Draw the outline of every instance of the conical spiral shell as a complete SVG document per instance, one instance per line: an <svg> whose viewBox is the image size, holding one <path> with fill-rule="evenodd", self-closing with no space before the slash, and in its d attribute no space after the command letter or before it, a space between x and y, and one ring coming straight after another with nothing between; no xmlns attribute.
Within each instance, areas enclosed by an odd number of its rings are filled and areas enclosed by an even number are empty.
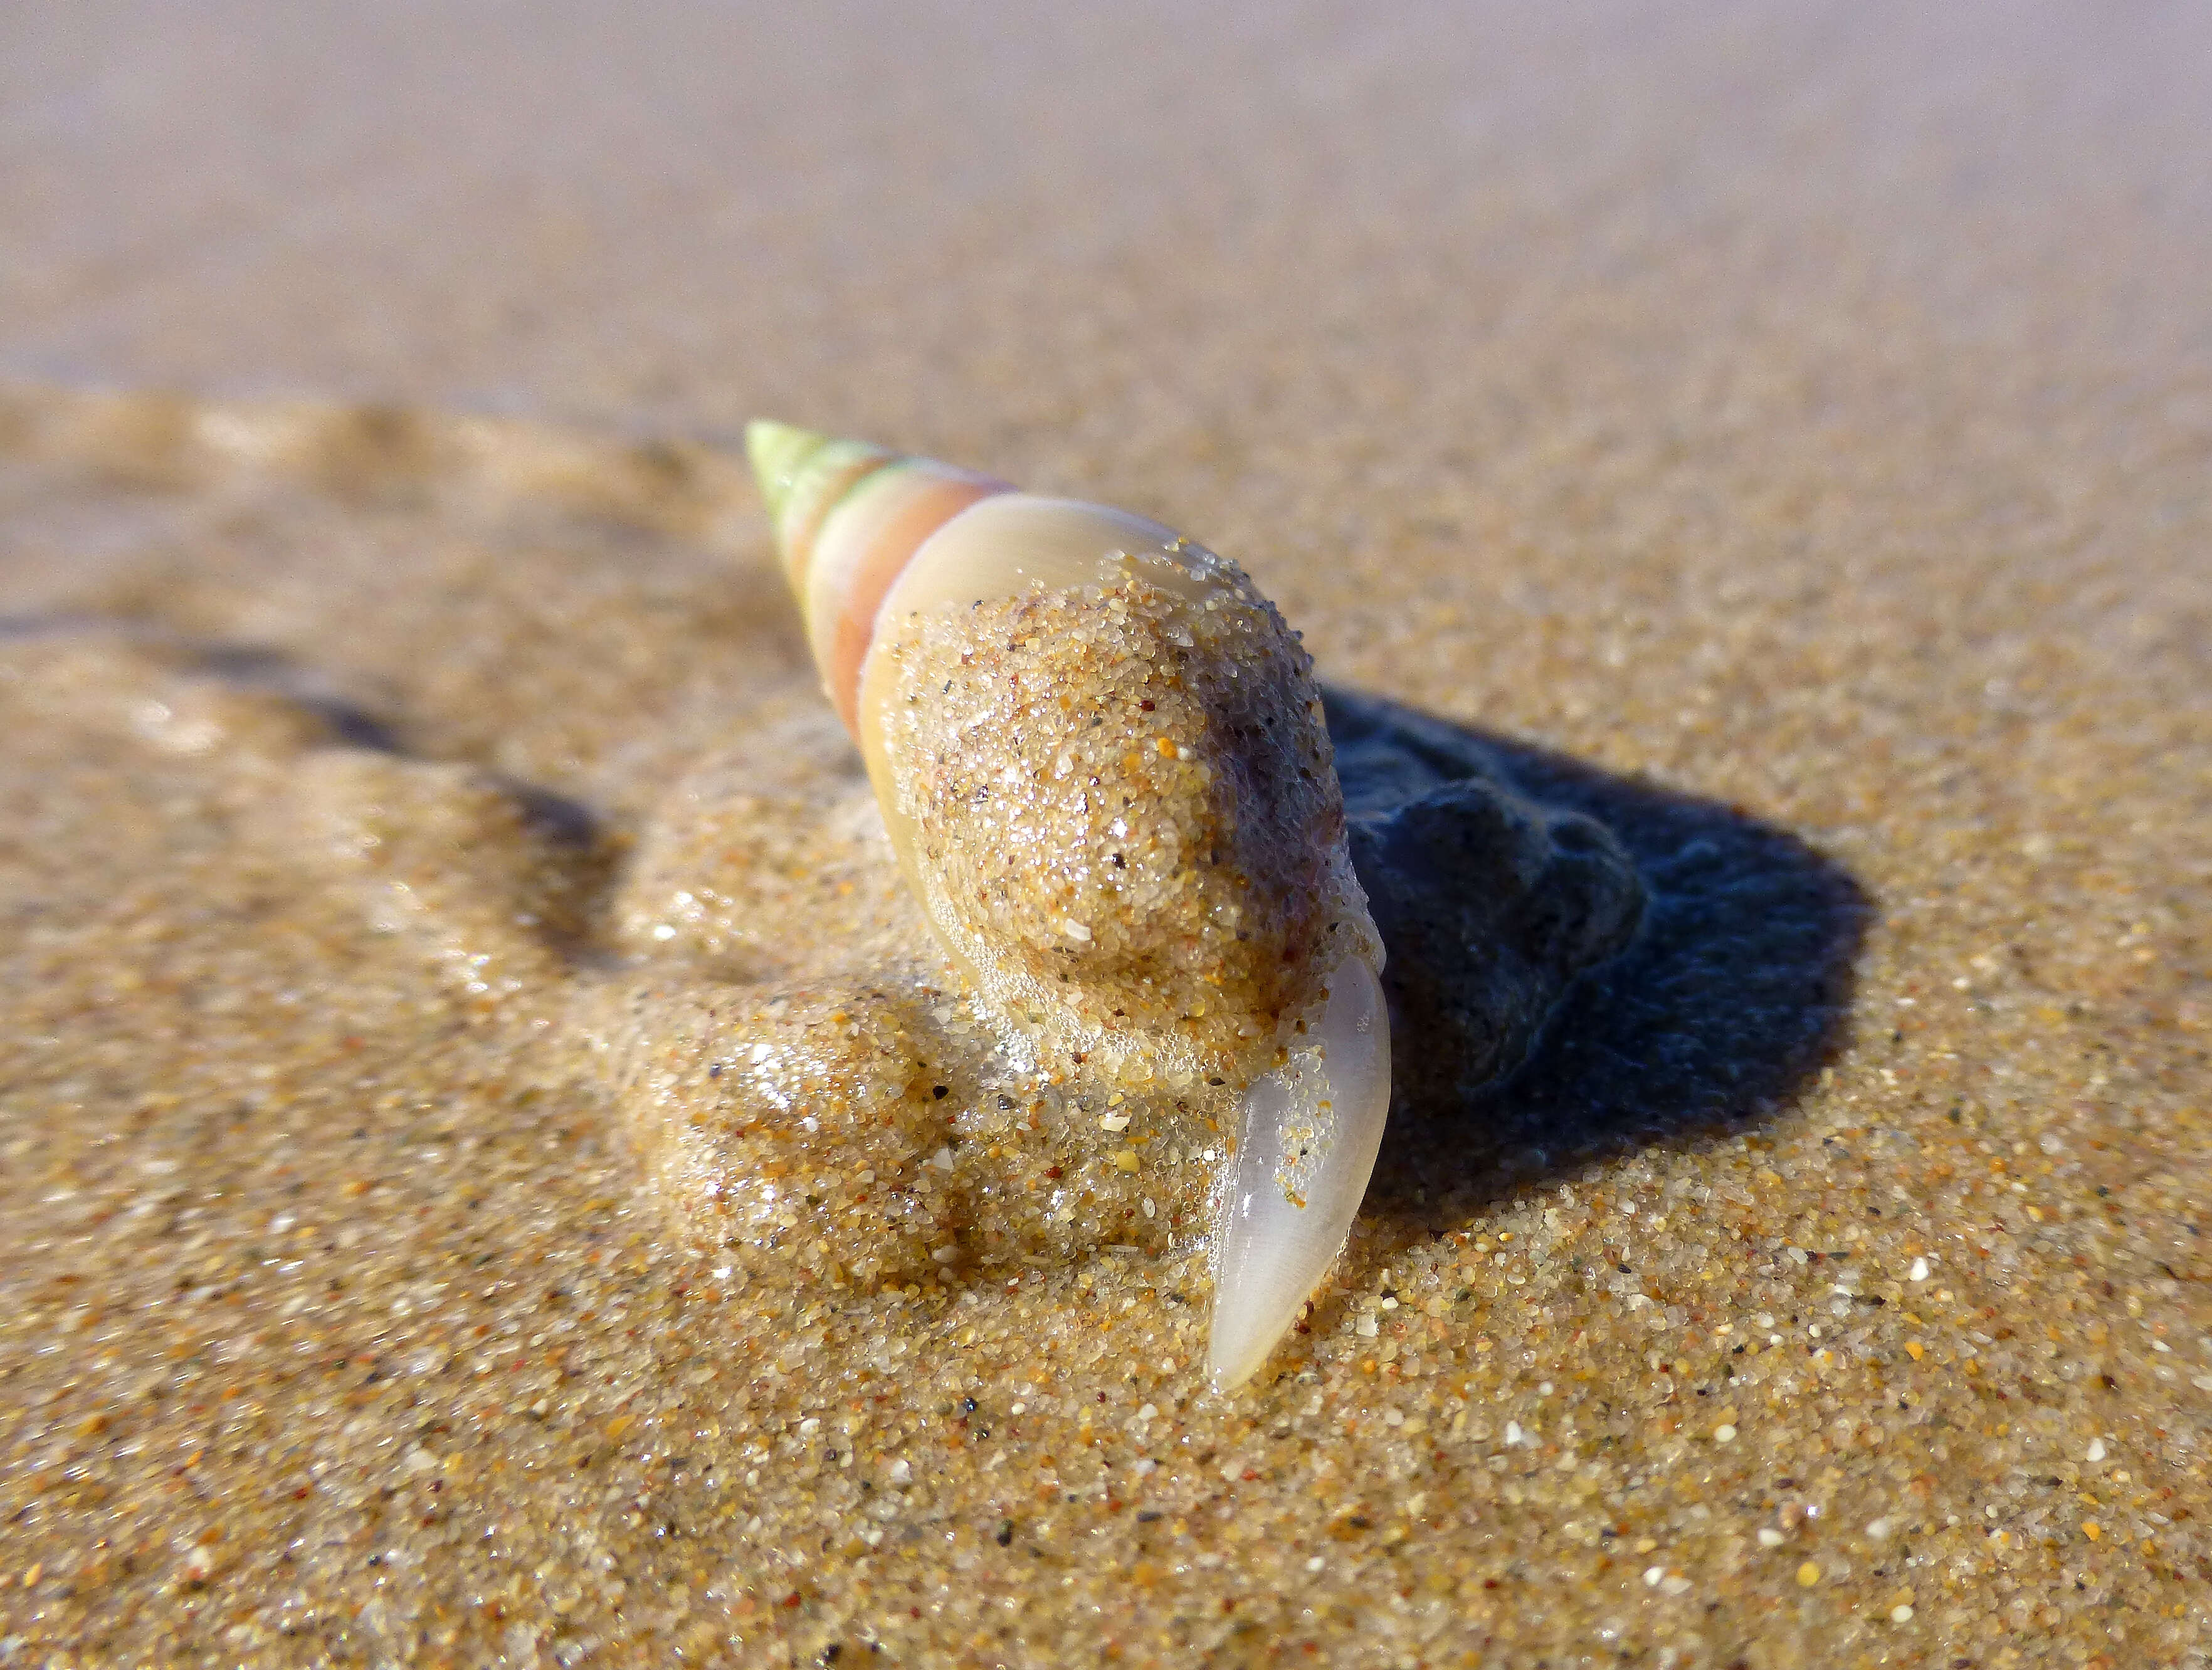
<svg viewBox="0 0 2212 1670"><path fill-rule="evenodd" d="M1255 1369L1338 1248L1364 1189L1389 1100L1389 1041L1376 982L1382 951L1350 863L1340 794L1309 657L1243 571L1157 522L1105 507L1023 493L966 470L771 423L753 424L747 440L826 690L861 747L901 867L986 1011L1043 1056L1073 1062L1139 1054L1178 1081L1249 1085L1246 1108L1267 1128L1246 1131L1217 1243L1224 1260L1214 1347L1216 1378L1232 1384Z"/></svg>

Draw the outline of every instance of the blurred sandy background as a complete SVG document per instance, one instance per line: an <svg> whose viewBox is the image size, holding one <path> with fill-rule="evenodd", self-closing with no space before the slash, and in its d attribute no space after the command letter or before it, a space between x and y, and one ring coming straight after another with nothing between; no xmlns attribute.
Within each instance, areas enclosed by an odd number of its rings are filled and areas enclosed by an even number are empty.
<svg viewBox="0 0 2212 1670"><path fill-rule="evenodd" d="M284 939L178 901L221 888L222 797L88 735L105 671L24 664L5 802L9 948L0 1401L0 1662L1189 1662L2126 1665L2205 1661L2212 1306L2206 1297L2212 732L2212 13L2196 6L811 7L21 3L0 13L0 380L489 414L617 440L726 440L757 412L870 436L1160 516L1243 560L1304 632L1324 676L1605 773L1613 805L1662 790L1790 847L1850 908L1785 973L1820 989L1784 1003L1738 917L1682 915L1641 1030L1651 1059L1554 1060L1531 1090L1566 1129L1454 1167L1401 1146L1296 1374L1222 1408L1152 1363L1183 1346L1150 1285L1068 1271L1024 1300L840 1320L749 1301L702 1319L665 1262L562 1274L572 1351L607 1370L477 1405L474 1393L287 1390L222 1342L288 1335L288 1270L195 1321L207 1260L266 1239L272 1210L353 1224L400 1269L331 1242L359 1297L324 1298L314 1361L380 1364L427 1347L386 1300L477 1244L440 1173L363 1192L318 1162L305 1205L240 1169L275 1136L220 1119L233 1022L119 1017L71 983L131 965L146 923L252 1000L328 975L332 1031L373 1037L380 1094L516 1136L485 1175L503 1260L641 1236L618 1143L551 1159L417 980L344 938ZM271 511L256 556L213 523L30 474L0 504L9 611L251 636L374 694L410 732L614 806L656 726L696 738L743 656L793 677L773 588L723 592L724 562L576 537L541 578L489 579L469 608L375 625L372 574L421 590L447 573L440 524L319 567L349 513ZM884 1370L858 1473L810 1448L807 1375L769 1364L904 1327L929 1369ZM152 1142L204 1193L198 1241L111 1240ZM1071 1327L1097 1342L1019 1426L1004 1413L1036 1337ZM454 1339L543 1298L538 1278L467 1300ZM344 1091L301 1034L298 1106ZM996 1399L999 1460L948 1411ZM706 621L687 637L651 611L672 595ZM1789 1011L1729 1018L1734 985ZM501 637L543 593L545 636Z"/></svg>

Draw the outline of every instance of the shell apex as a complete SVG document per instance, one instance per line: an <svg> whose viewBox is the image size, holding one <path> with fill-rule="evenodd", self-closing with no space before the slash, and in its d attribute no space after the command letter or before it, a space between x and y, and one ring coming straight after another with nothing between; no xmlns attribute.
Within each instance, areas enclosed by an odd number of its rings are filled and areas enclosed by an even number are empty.
<svg viewBox="0 0 2212 1670"><path fill-rule="evenodd" d="M830 438L823 434L773 420L756 419L746 424L745 449L772 525L779 526L793 489L809 459L830 443Z"/></svg>

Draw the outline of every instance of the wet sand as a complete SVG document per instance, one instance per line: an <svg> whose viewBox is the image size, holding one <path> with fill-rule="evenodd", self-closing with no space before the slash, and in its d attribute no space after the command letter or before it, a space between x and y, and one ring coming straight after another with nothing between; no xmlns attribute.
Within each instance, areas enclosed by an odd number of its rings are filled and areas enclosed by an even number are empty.
<svg viewBox="0 0 2212 1670"><path fill-rule="evenodd" d="M678 7L649 24L387 8L92 8L0 25L0 1661L31 1663L2195 1663L2206 1655L2212 1304L2205 1299L2212 779L2212 155L2200 113L2212 33L2187 9L1925 19L1899 9L1360 15L1316 6L1247 27L1173 12L1050 25L910 11L772 27ZM1203 1391L1204 1259L1168 1235L1073 1233L1015 1263L877 1285L702 1250L647 1111L744 1004L896 969L913 928L730 440L759 412L867 435L1162 518L1243 564L1359 714L1376 699L1620 835L1653 889L1638 944L1578 993L1520 1078L1453 1116L1400 1121L1338 1275L1269 1371L1226 1399ZM826 1011L852 1050L883 1035Z"/></svg>

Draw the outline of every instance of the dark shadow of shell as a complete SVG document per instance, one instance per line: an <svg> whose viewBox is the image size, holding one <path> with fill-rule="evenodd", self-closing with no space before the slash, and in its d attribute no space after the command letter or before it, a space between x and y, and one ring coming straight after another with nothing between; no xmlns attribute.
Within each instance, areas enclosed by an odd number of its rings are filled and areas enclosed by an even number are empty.
<svg viewBox="0 0 2212 1670"><path fill-rule="evenodd" d="M1519 1066L1457 1100L1396 1106L1346 1260L1308 1323L1316 1333L1334 1329L1346 1301L1380 1266L1424 1239L1478 1227L1498 1202L1525 1190L1574 1181L1610 1157L1650 1145L1686 1146L1723 1139L1787 1107L1846 1041L1855 966L1871 910L1866 893L1845 869L1797 837L1738 811L1347 690L1327 691L1329 722L1340 750L1382 730L1442 773L1485 778L1550 811L1581 814L1602 825L1631 858L1648 894L1638 929L1620 952L1571 982ZM1449 1076L1420 1060L1423 1039L1393 1040L1404 1078L1415 1084ZM1449 910L1453 878L1437 877L1438 913Z"/></svg>

